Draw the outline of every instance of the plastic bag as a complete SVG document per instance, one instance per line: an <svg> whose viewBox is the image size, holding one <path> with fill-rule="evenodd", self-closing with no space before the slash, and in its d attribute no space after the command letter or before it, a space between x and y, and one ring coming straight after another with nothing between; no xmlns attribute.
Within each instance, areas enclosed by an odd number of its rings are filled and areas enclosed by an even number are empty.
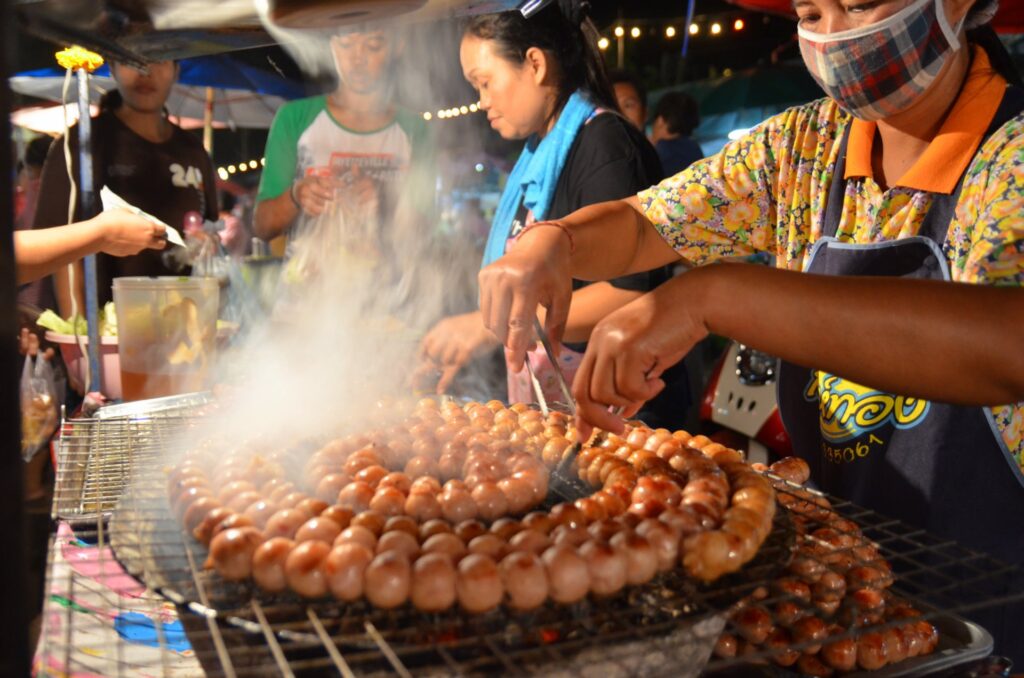
<svg viewBox="0 0 1024 678"><path fill-rule="evenodd" d="M21 410L22 414L21 449L23 458L27 463L45 446L58 426L58 399L53 370L48 361L41 355L37 357L26 356L20 385Z"/></svg>

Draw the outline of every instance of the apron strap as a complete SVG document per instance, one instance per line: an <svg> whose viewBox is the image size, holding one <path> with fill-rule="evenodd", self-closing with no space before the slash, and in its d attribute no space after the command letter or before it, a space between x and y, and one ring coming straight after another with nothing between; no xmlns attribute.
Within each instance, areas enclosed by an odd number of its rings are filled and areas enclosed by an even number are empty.
<svg viewBox="0 0 1024 678"><path fill-rule="evenodd" d="M851 125L847 124L842 136L827 199L822 228L822 237L835 237L841 220L847 183L845 177L846 155ZM920 227L918 235L929 238L941 246L945 241L949 226L955 216L955 212L963 187L966 171L958 181L952 194L934 194L931 206ZM983 137L982 144L1009 121L1024 111L1024 89L1012 86L1007 87L1000 104L990 124Z"/></svg>
<svg viewBox="0 0 1024 678"><path fill-rule="evenodd" d="M829 188L823 220L821 237L833 237L837 234L841 219L847 183L845 176L846 156L850 130L852 126L852 118L845 129L841 138L837 157L832 174L833 179Z"/></svg>

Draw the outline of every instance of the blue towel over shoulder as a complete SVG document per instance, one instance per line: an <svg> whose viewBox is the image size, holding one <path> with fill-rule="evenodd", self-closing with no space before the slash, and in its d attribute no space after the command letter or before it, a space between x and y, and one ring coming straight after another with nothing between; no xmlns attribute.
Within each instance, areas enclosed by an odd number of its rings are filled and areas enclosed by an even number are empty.
<svg viewBox="0 0 1024 678"><path fill-rule="evenodd" d="M503 255L513 222L521 204L528 208L538 221L546 218L560 176L577 135L582 127L596 111L596 107L578 90L571 95L552 130L543 138L534 135L529 138L509 177L494 217L484 252L482 267L492 263Z"/></svg>

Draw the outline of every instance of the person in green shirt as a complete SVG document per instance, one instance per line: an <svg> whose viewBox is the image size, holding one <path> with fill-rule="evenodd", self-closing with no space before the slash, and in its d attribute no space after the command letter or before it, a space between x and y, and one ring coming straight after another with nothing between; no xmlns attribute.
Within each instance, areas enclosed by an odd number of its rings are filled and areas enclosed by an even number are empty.
<svg viewBox="0 0 1024 678"><path fill-rule="evenodd" d="M330 47L338 75L337 89L327 94L289 102L278 111L267 139L264 169L257 198L254 222L255 235L268 241L284 234L288 239L285 256L293 256L301 242L316 243L306 250L331 256L338 247L362 259L389 259L409 234L394 225L400 197L407 198L413 166L420 164L418 158L427 152L426 126L419 116L396 105L393 100L394 68L401 49L394 33L363 27L331 37Z"/></svg>

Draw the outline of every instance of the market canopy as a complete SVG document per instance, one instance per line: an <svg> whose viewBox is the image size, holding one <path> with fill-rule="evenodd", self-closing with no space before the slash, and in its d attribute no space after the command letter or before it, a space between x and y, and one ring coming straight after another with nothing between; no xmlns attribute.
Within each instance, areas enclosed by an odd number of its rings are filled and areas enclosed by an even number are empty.
<svg viewBox="0 0 1024 678"><path fill-rule="evenodd" d="M175 118L203 119L207 100L207 88L213 89L213 121L232 127L249 128L268 128L277 110L285 101L303 96L305 92L301 84L225 56L209 56L182 60L180 75L167 103L168 112ZM55 67L19 73L9 79L11 90L21 94L58 102L62 100L65 71ZM102 94L117 87L105 64L90 77L91 103L98 103Z"/></svg>
<svg viewBox="0 0 1024 678"><path fill-rule="evenodd" d="M12 112L10 117L12 125L53 136L64 134L65 118L64 106L57 105L33 106L21 108ZM183 129L200 129L204 127L204 121L198 118L182 117L171 117L172 122ZM79 111L77 104L67 104L67 124L73 124L77 122ZM91 115L95 116L98 112L97 105L90 105ZM226 128L225 124L216 121L212 126L216 128Z"/></svg>

